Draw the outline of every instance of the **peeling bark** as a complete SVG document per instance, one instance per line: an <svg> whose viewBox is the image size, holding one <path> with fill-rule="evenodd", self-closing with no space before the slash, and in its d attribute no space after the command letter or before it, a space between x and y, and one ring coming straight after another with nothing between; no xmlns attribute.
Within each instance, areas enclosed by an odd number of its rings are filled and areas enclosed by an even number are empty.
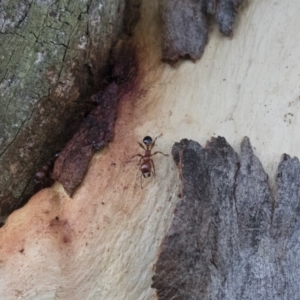
<svg viewBox="0 0 300 300"><path fill-rule="evenodd" d="M98 100L101 104L91 112L86 118L80 127L78 131L64 149L56 161L52 176L53 179L61 182L69 195L72 195L75 189L81 182L89 162L95 151L102 148L112 139L114 123L116 116L118 97L118 86L114 83L110 84L101 98L101 95Z"/></svg>
<svg viewBox="0 0 300 300"><path fill-rule="evenodd" d="M129 83L133 84L135 76L137 76L137 62L135 56L135 51L131 46L129 42L124 41L120 41L115 48L113 55L113 63L114 67L111 76L112 82L108 85L104 91L92 96L91 102L98 104L84 120L76 133L63 149L55 163L53 172L51 177L61 183L69 195L73 194L75 190L82 181L89 163L93 155L96 151L101 149L105 146L113 139L114 133L114 126L117 115L118 102L122 95L128 91Z"/></svg>
<svg viewBox="0 0 300 300"><path fill-rule="evenodd" d="M193 141L185 140L175 144L172 151L174 159L180 171L183 185L182 199L177 205L171 227L163 242L153 278L153 286L157 290L158 299L299 299L299 270L298 263L300 256L298 237L300 233L299 203L300 193L299 183L300 177L300 164L297 158L292 159L286 154L278 166L277 181L277 197L276 202L272 197L268 183L268 178L258 158L254 155L248 137L242 142L240 159L224 138L219 137L210 141L205 148Z"/></svg>
<svg viewBox="0 0 300 300"><path fill-rule="evenodd" d="M209 14L214 17L219 27L220 32L228 37L232 35L238 7L242 4L243 0L187 0L183 1L179 0L164 0L160 2L160 12L163 32L162 37L163 41L162 46L162 59L167 62L171 63L177 61L181 58L189 58L193 60L199 59L203 53L208 40L209 22Z"/></svg>

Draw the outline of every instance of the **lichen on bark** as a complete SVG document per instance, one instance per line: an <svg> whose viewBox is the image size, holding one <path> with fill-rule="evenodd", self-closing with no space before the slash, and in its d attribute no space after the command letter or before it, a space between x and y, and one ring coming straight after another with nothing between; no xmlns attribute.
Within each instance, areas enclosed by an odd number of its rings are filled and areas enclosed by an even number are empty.
<svg viewBox="0 0 300 300"><path fill-rule="evenodd" d="M0 3L0 166L2 171L0 175L0 218L4 219L6 215L19 205L27 196L31 194L34 186L33 175L43 163L61 147L75 130L82 119L81 112L88 110L88 106L85 102L89 95L101 88L102 77L109 64L109 53L112 46L116 41L122 30L125 0L105 0L67 1L63 0L55 1L27 1L5 0Z"/></svg>

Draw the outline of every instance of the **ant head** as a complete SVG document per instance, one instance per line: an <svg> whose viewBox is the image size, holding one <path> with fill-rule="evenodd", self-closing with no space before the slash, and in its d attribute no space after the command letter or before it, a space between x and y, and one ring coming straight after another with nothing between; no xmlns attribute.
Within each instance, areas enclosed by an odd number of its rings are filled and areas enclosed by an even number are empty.
<svg viewBox="0 0 300 300"><path fill-rule="evenodd" d="M143 142L146 146L150 145L152 142L152 138L150 136L146 136L145 138L144 136Z"/></svg>

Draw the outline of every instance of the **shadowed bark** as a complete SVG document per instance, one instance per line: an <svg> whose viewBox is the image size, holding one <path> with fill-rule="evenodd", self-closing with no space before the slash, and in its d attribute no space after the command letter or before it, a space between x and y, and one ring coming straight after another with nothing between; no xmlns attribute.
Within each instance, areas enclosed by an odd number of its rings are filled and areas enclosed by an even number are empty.
<svg viewBox="0 0 300 300"><path fill-rule="evenodd" d="M34 174L42 168L67 141L77 129L82 119L82 115L91 110L90 96L103 88L103 77L110 65L109 58L111 48L115 44L123 29L123 20L126 27L132 28L132 22L127 21L128 17L136 20L138 15L137 10L132 11L135 17L129 14L124 17L125 0L111 0L99 1L95 0L77 1L17 1L6 0L0 2L0 163L1 170L0 179L0 224L10 212L19 207L35 190ZM127 5L130 13L131 3Z"/></svg>
<svg viewBox="0 0 300 300"><path fill-rule="evenodd" d="M300 295L299 289L300 273L298 263L300 256L298 237L300 233L300 219L299 215L300 203L300 164L297 158L291 159L288 155L284 155L277 172L277 196L275 201L272 197L268 183L268 178L258 158L254 155L248 138L243 139L240 159L224 138L218 137L211 140L204 148L194 141L184 140L174 145L172 153L182 178L182 198L176 207L173 221L168 233L163 242L153 278L153 287L157 290L158 299L260 299L299 299Z"/></svg>
<svg viewBox="0 0 300 300"><path fill-rule="evenodd" d="M114 67L111 73L111 78L112 82L106 87L104 91L92 96L91 102L98 104L82 122L78 130L64 148L55 162L54 168L51 177L62 184L69 195L73 194L75 190L82 181L89 163L93 155L96 151L101 149L109 143L113 138L115 121L117 117L117 111L119 99L130 90L136 82L134 80L138 73L137 62L135 55L135 50L129 42L120 40L113 52L112 58Z"/></svg>
<svg viewBox="0 0 300 300"><path fill-rule="evenodd" d="M104 147L113 138L113 129L116 116L118 99L118 87L115 83L111 83L107 88L102 97L99 97L99 106L92 111L85 119L80 126L78 131L68 143L55 162L52 178L62 183L68 194L72 195L75 189L81 182L86 170L88 164L95 151Z"/></svg>

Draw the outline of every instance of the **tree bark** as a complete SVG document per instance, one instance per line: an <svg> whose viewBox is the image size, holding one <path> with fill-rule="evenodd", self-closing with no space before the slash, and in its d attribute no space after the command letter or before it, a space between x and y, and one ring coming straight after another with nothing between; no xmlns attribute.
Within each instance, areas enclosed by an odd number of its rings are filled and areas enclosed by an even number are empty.
<svg viewBox="0 0 300 300"><path fill-rule="evenodd" d="M153 278L153 286L157 291L158 299L262 299L299 299L299 271L295 263L300 257L298 238L300 231L300 219L297 215L300 205L299 201L300 195L299 181L300 177L300 164L297 158L292 159L285 153L278 168L276 180L277 186L277 195L273 199L268 182L268 177L258 159L254 154L248 138L243 139L240 158L223 137L214 138L203 148L194 141L184 140L174 145L172 152L182 178L182 197L177 206L172 224L163 243L156 267L156 272Z"/></svg>
<svg viewBox="0 0 300 300"><path fill-rule="evenodd" d="M220 32L226 36L232 36L235 23L236 16L240 5L246 2L243 0L201 0L197 1L191 0L163 0L159 2L159 8L162 26L162 59L172 64L182 58L189 58L195 61L200 58L203 54L208 38L210 23L209 19L215 18Z"/></svg>
<svg viewBox="0 0 300 300"><path fill-rule="evenodd" d="M282 159L278 172L278 162L283 152L300 157L300 140L297 139L300 121L297 117L300 107L299 67L300 37L299 1L253 0L242 13L232 39L220 35L218 28L212 24L207 45L201 59L194 62L181 61L171 66L162 62L162 30L160 20L159 1L144 1L141 7L141 18L132 36L137 52L140 83L120 97L114 139L110 144L92 157L82 182L71 199L59 183L34 195L26 205L11 214L0 231L0 285L1 297L8 300L25 299L103 299L107 300L142 299L157 299L158 286L151 288L152 278L158 270L162 251L179 214L186 219L185 228L195 217L174 209L190 199L183 195L179 170L185 170L185 166L177 167L171 155L167 157L159 154L152 156L157 177L141 178L137 157L131 160L132 155L145 152L137 145L148 135L155 137L163 133L152 150L170 154L174 143L186 138L191 147L190 154L196 154L191 181L199 170L207 170L207 174L199 182L207 182L207 186L193 186L207 192L207 203L198 194L201 204L210 203L206 213L197 211L201 222L206 221L211 225L208 237L218 239L210 241L213 248L206 248L201 239L197 244L187 233L185 250L195 247L199 254L190 253L195 260L188 264L188 257L182 257L191 271L200 266L206 266L211 278L201 275L186 283L194 283L202 277L207 288L206 297L228 295L234 281L241 284L233 294L249 295L252 291L258 298L271 290L269 284L274 284L275 293L282 287L282 299L288 300L299 280L297 255L298 215L298 184L286 185L294 175L298 176L298 161L293 158ZM241 265L237 276L230 253L246 265ZM245 141L240 155L240 144L246 134L250 138L253 148ZM233 234L238 226L238 236L220 231L226 225ZM197 233L192 226L191 233L199 236L208 229L201 227ZM281 199L289 187L289 204ZM168 287L167 276L156 284ZM244 280L253 280L255 286L245 286ZM237 204L229 197L233 194L240 198ZM184 286L178 296L188 292L188 287ZM174 258L173 267L179 266L175 254ZM279 294L272 294L268 299L279 298ZM277 173L283 175L276 179L277 189L274 180ZM211 137L210 148L204 146ZM253 221L257 227L248 230ZM246 237L243 244L240 239L241 234ZM224 136L227 140L219 140L217 136ZM268 223L273 216L272 225L270 229ZM265 173L256 157L262 162ZM258 210L257 203L263 208Z"/></svg>
<svg viewBox="0 0 300 300"><path fill-rule="evenodd" d="M90 110L89 96L93 93L100 90L103 84L103 75L109 64L109 52L119 36L123 27L123 16L125 1L121 0L97 1L92 0L67 2L63 1L28 1L22 2L9 0L0 2L0 115L0 166L1 170L0 179L0 221L6 218L9 213L20 205L35 190L34 175L59 150L75 131L82 120L82 116L85 112Z"/></svg>

